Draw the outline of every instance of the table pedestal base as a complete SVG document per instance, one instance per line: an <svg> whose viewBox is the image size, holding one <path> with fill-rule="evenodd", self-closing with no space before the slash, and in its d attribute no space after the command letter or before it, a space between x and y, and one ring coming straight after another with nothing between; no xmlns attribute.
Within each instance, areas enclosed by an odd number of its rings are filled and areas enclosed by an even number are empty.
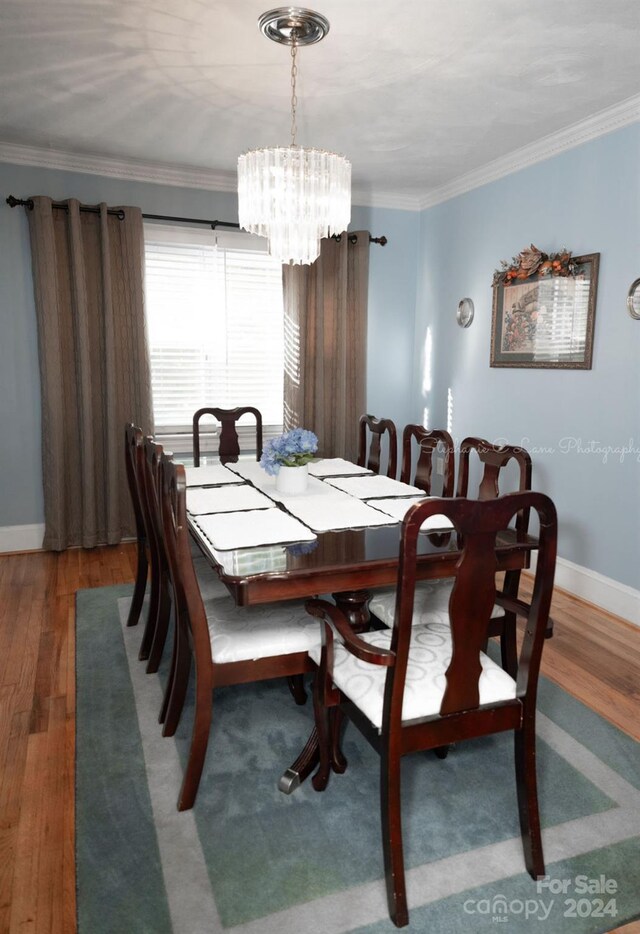
<svg viewBox="0 0 640 934"><path fill-rule="evenodd" d="M278 783L278 790L288 795L294 792L309 776L319 764L319 743L315 725L304 747L292 765L285 770Z"/></svg>
<svg viewBox="0 0 640 934"><path fill-rule="evenodd" d="M304 782L319 764L319 747L317 731L315 725L303 749L292 765L285 770L278 783L279 790L285 794L291 794ZM356 633L366 631L369 627L370 615L368 610L369 590L356 590L355 591L337 592L332 594L337 606L342 610Z"/></svg>

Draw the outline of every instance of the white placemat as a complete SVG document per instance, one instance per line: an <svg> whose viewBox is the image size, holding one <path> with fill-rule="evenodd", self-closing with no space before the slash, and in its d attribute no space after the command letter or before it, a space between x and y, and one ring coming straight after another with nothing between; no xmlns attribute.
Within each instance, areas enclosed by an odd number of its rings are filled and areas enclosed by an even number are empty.
<svg viewBox="0 0 640 934"><path fill-rule="evenodd" d="M210 465L201 467L185 467L186 479L187 487L195 487L209 485L236 484L243 482L242 478L232 472L224 465Z"/></svg>
<svg viewBox="0 0 640 934"><path fill-rule="evenodd" d="M241 483L234 485L205 488L192 488L187 490L187 510L191 515L195 515L258 509L275 508L272 500L248 484Z"/></svg>
<svg viewBox="0 0 640 934"><path fill-rule="evenodd" d="M324 482L347 493L351 496L366 500L377 498L420 495L422 491L417 487L397 481L385 476L372 475L364 477L352 477L341 479L335 479L329 478Z"/></svg>
<svg viewBox="0 0 640 934"><path fill-rule="evenodd" d="M216 550L228 550L289 542L312 541L316 539L316 535L291 516L276 508L260 510L199 516L192 521Z"/></svg>
<svg viewBox="0 0 640 934"><path fill-rule="evenodd" d="M376 499L370 501L370 505L376 509L381 511L388 515L393 517L398 521L402 521L410 508L417 502L434 497L423 497ZM443 515L437 514L428 518L421 526L421 531L433 531L454 528L452 522Z"/></svg>
<svg viewBox="0 0 640 934"><path fill-rule="evenodd" d="M333 477L355 475L367 475L373 473L366 468L360 466L341 458L326 458L309 463L309 473L314 476L319 477Z"/></svg>
<svg viewBox="0 0 640 934"><path fill-rule="evenodd" d="M240 478L247 480L254 484L257 488L262 489L266 486L272 485L275 486L275 478L267 474L257 461L240 461L230 465L229 469Z"/></svg>
<svg viewBox="0 0 640 934"><path fill-rule="evenodd" d="M362 501L346 494L332 490L327 485L317 481L325 490L321 492L309 492L303 495L287 497L283 501L287 510L317 532L321 532L395 524L397 520L372 508Z"/></svg>
<svg viewBox="0 0 640 934"><path fill-rule="evenodd" d="M315 477L308 477L307 488L305 492L300 494L290 494L282 493L276 489L276 478L267 476L262 482L261 488L266 495L271 498L282 503L288 511L292 511L288 506L302 498L311 497L344 495Z"/></svg>

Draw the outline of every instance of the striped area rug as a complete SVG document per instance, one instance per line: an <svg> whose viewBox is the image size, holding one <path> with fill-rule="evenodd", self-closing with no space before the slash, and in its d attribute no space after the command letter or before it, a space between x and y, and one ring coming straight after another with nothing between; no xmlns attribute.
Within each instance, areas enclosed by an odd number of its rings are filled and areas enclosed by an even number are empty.
<svg viewBox="0 0 640 934"><path fill-rule="evenodd" d="M195 809L179 815L176 805L191 723L191 697L175 739L162 739L157 720L166 670L147 676L137 656L142 627L125 628L131 588L119 586L77 592L77 873L79 934L219 934L339 934L350 931L378 934L395 930L387 915L379 826L378 757L353 728L344 739L349 768L318 795L308 782L288 798L277 790L278 777L301 749L312 725L311 703L297 708L283 681L228 688L216 692L209 752ZM542 680L539 705L539 770L547 880L538 885L525 874L518 825L511 737L506 734L457 745L444 762L429 754L416 754L403 762L403 815L411 931L440 933L493 931L591 934L608 931L640 915L640 746L551 683Z"/></svg>

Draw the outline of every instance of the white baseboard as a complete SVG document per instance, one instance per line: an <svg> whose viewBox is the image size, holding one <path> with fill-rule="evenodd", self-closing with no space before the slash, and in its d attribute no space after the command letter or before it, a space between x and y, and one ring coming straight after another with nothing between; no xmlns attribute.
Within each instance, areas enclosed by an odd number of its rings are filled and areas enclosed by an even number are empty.
<svg viewBox="0 0 640 934"><path fill-rule="evenodd" d="M0 527L0 553L41 550L42 546L45 528L44 523L38 524Z"/></svg>
<svg viewBox="0 0 640 934"><path fill-rule="evenodd" d="M558 556L556 563L555 585L560 588L576 596L640 627L640 591L594 571L576 564ZM535 567L535 560L532 560L532 571Z"/></svg>

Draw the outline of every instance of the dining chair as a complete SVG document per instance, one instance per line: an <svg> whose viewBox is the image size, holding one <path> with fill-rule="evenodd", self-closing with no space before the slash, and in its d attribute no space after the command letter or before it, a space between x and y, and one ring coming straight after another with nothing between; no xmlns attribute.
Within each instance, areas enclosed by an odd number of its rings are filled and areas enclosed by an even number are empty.
<svg viewBox="0 0 640 934"><path fill-rule="evenodd" d="M162 456L170 459L174 456L164 451L162 446L149 437L142 442L144 479L148 503L148 523L150 527L157 557L159 588L159 608L150 626L149 640L149 664L146 670L150 673L157 671L162 655L166 639L170 613L170 575L161 514L161 482L160 469ZM193 540L191 540L191 553L200 589L204 597L230 597L229 593Z"/></svg>
<svg viewBox="0 0 640 934"><path fill-rule="evenodd" d="M477 496L478 500L488 500L500 496L502 473L512 461L517 466L517 488L519 492L531 490L532 480L532 462L529 454L522 446L498 445L477 437L466 437L460 446L456 497L468 497L471 460L474 453L482 470ZM514 676L517 670L516 615L506 610L492 616L488 636L499 636L503 667ZM508 596L517 598L522 570L518 569L505 572L502 591ZM529 528L529 512L525 508L516 515L515 527L519 541L525 539ZM547 637L551 637L553 630L553 620L548 620Z"/></svg>
<svg viewBox="0 0 640 934"><path fill-rule="evenodd" d="M226 409L214 407L204 407L199 409L194 413L192 426L193 436L193 454L194 466L200 466L200 421L203 416L209 415L214 417L221 425L219 442L218 457L222 464L237 462L240 454L240 446L237 429L237 423L241 417L247 414L253 415L255 422L255 438L256 460L260 460L262 453L262 440L263 428L261 412L256 408L248 406Z"/></svg>
<svg viewBox="0 0 640 934"><path fill-rule="evenodd" d="M125 458L126 476L134 514L136 533L137 563L134 590L127 620L127 626L134 626L138 624L143 605L147 582L149 565L147 535L143 513L141 488L143 468L143 431L132 423L127 423L125 427Z"/></svg>
<svg viewBox="0 0 640 934"><path fill-rule="evenodd" d="M396 480L397 468L397 431L393 421L385 418L377 418L368 414L363 414L359 420L359 441L358 466L365 467L379 475L381 470L382 437L387 436L387 469L386 476Z"/></svg>
<svg viewBox="0 0 640 934"><path fill-rule="evenodd" d="M307 601L307 612L322 620L322 646L311 651L312 660L319 666L314 683L314 711L320 746L320 764L311 782L318 792L326 788L331 772L343 773L348 765L340 747L340 721L346 714L380 754L380 792L383 850L389 914L398 928L408 924L403 855L400 770L402 757L412 752L440 748L455 742L509 730L514 732L516 787L525 867L534 880L545 874L537 795L535 729L537 682L553 585L556 555L557 519L553 502L544 494L526 491L487 501L458 498L423 500L412 507L402 523L396 607L393 629L355 635L339 608L323 600ZM429 516L446 514L462 539L462 556L455 569L455 585L450 597L447 622L420 622L414 603L417 543L421 525ZM539 551L531 605L496 593L496 534L507 527L515 513L535 509L540 519ZM496 600L527 619L518 672L515 680L483 652L491 610Z"/></svg>
<svg viewBox="0 0 640 934"><path fill-rule="evenodd" d="M146 673L155 673L160 665L171 621L171 592L169 562L164 533L161 510L161 462L163 457L169 461L174 456L164 451L162 445L147 437L143 444L143 461L145 489L147 493L147 508L150 536L153 540L158 586L158 602L155 614L149 616L148 625L140 657L148 660ZM231 601L230 595L194 541L190 539L190 550L200 592L205 599L221 598ZM176 668L177 643L174 625L174 637L170 673L159 715L159 722L164 723L166 716L173 679ZM295 697L301 692L306 699L303 688L297 682L289 686Z"/></svg>
<svg viewBox="0 0 640 934"><path fill-rule="evenodd" d="M478 499L483 501L500 495L500 471L513 460L518 466L518 491L531 490L532 463L528 452L521 447L509 445L499 446L482 439L470 437L461 442L458 480L456 497L466 497L468 493L470 458L474 451L483 469L478 492ZM515 678L517 667L516 629L516 616L497 603L492 613L486 639L497 636L500 641L502 665ZM437 614L446 609L453 584L450 578L419 583L416 588L416 602L424 604L424 613ZM392 626L395 612L395 592L391 590L381 590L373 595L369 605L370 614L386 626ZM521 573L519 569L505 572L502 592L507 596L517 598ZM529 514L524 510L516 516L515 528L518 539L525 539L528 531ZM553 634L553 620L549 619L547 627L547 638Z"/></svg>
<svg viewBox="0 0 640 934"><path fill-rule="evenodd" d="M448 431L438 429L428 430L419 425L409 424L403 429L401 481L419 488L428 496L432 495L432 488L434 460L440 450L443 460L441 496L452 497L454 493L454 475L455 471L454 442ZM369 604L369 611L375 622L391 627L393 623L395 608L395 587L376 590ZM417 583L417 589L424 592L422 596L429 601L429 605L434 607L433 612L439 612L447 606L452 584L450 578L439 581L426 581ZM435 546L445 545L451 533L430 532L429 538ZM414 449L416 443L418 448L414 469Z"/></svg>
<svg viewBox="0 0 640 934"><path fill-rule="evenodd" d="M438 429L428 430L419 425L409 424L404 427L402 441L402 452L401 481L419 488L427 495L432 495L433 463L434 457L442 456L442 485L441 496L452 497L454 493L454 442L448 431ZM415 469L413 469L413 442L417 443L418 449Z"/></svg>
<svg viewBox="0 0 640 934"><path fill-rule="evenodd" d="M170 581L161 521L159 492L160 493L159 481L160 461L163 454L163 447L149 436L144 439L142 446L143 492L143 503L146 527L150 546L152 585L150 605L139 653L139 659L147 661L146 672L151 673L157 672L162 656L170 621L171 611Z"/></svg>
<svg viewBox="0 0 640 934"><path fill-rule="evenodd" d="M147 615L139 651L139 660L148 660L147 672L157 670L150 656L152 646L157 628L170 612L169 594L166 574L163 570L157 523L154 519L154 505L157 501L156 489L150 480L145 446L150 439L144 439L140 429L129 423L125 427L126 472L136 520L138 562L133 596L128 619L128 625L137 625L143 604L149 567L151 574Z"/></svg>
<svg viewBox="0 0 640 934"><path fill-rule="evenodd" d="M190 550L186 508L186 484L184 467L165 456L162 461L162 518L176 613L176 652L163 732L166 737L174 734L183 707L192 660L195 673L195 713L190 746L178 803L178 810L190 809L195 801L207 750L212 714L213 691L218 687L286 676L297 703L305 701L292 688L292 679L314 670L308 652L321 641L318 625L307 614L301 601L283 602L252 607L238 607L229 599L203 599L194 568Z"/></svg>

